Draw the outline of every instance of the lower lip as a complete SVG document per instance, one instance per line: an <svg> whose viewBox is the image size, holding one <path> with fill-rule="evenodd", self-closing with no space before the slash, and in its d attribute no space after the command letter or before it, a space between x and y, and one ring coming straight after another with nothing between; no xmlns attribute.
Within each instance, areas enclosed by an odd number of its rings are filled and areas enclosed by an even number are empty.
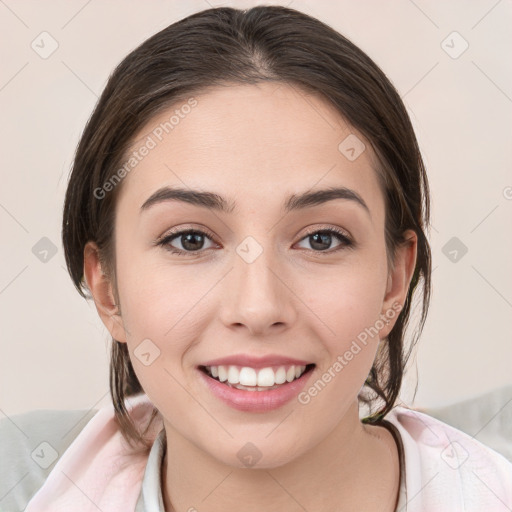
<svg viewBox="0 0 512 512"><path fill-rule="evenodd" d="M202 379L213 394L225 403L238 410L246 412L265 412L277 409L284 405L298 395L304 387L314 369L314 368L306 372L299 378L287 383L280 385L280 387L267 391L250 391L237 389L229 386L209 376L202 370L198 369Z"/></svg>

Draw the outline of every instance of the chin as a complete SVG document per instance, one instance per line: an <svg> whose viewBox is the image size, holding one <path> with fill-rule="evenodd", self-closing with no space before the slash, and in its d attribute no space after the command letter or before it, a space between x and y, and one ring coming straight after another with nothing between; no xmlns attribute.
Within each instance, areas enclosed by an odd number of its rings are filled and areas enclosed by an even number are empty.
<svg viewBox="0 0 512 512"><path fill-rule="evenodd" d="M301 454L297 452L297 446L292 445L288 446L279 446L278 450L275 441L273 445L268 438L263 445L256 442L247 441L246 443L235 443L241 445L233 451L231 446L229 451L225 451L220 453L214 453L210 452L212 456L220 462L228 466L241 469L274 469L285 465L297 459ZM230 455L226 456L227 452Z"/></svg>

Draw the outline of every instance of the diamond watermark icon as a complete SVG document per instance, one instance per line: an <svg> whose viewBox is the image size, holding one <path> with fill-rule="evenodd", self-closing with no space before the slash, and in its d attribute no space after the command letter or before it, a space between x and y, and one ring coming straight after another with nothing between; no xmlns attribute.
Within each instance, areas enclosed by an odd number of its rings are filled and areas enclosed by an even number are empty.
<svg viewBox="0 0 512 512"><path fill-rule="evenodd" d="M338 149L349 161L354 161L365 151L366 147L364 143L354 134L350 134L339 144Z"/></svg>
<svg viewBox="0 0 512 512"><path fill-rule="evenodd" d="M255 261L263 251L263 247L251 236L248 236L237 246L236 251L239 256L247 263L251 263Z"/></svg>
<svg viewBox="0 0 512 512"><path fill-rule="evenodd" d="M468 248L460 239L456 237L452 237L442 248L442 252L448 259L454 263L458 263L464 256L468 252Z"/></svg>
<svg viewBox="0 0 512 512"><path fill-rule="evenodd" d="M247 467L252 467L261 459L262 455L261 451L251 442L247 442L237 453L237 456L242 463Z"/></svg>
<svg viewBox="0 0 512 512"><path fill-rule="evenodd" d="M31 457L42 469L46 469L52 465L54 461L58 458L59 454L49 443L45 441L39 444L31 453Z"/></svg>
<svg viewBox="0 0 512 512"><path fill-rule="evenodd" d="M136 348L134 351L134 355L146 366L150 365L159 357L161 352L157 345L149 339L144 339Z"/></svg>
<svg viewBox="0 0 512 512"><path fill-rule="evenodd" d="M458 442L454 441L447 446L441 453L441 458L453 469L458 469L468 459L469 455L466 449Z"/></svg>
<svg viewBox="0 0 512 512"><path fill-rule="evenodd" d="M59 45L57 41L47 32L43 30L31 43L31 48L43 59L47 59L58 49Z"/></svg>
<svg viewBox="0 0 512 512"><path fill-rule="evenodd" d="M463 38L461 34L456 31L452 31L441 43L441 48L453 59L457 59L469 48L469 43Z"/></svg>
<svg viewBox="0 0 512 512"><path fill-rule="evenodd" d="M32 248L32 252L41 262L46 263L57 253L57 248L53 242L46 237L42 237Z"/></svg>

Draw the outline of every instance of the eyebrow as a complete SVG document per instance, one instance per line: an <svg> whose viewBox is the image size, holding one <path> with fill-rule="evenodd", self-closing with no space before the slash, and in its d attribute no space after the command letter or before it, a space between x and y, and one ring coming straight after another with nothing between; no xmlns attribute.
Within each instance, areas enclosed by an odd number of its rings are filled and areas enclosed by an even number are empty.
<svg viewBox="0 0 512 512"><path fill-rule="evenodd" d="M141 207L141 213L152 206L163 202L174 201L180 201L202 207L206 207L224 213L231 213L236 210L237 204L232 201L228 201L220 195L212 192L170 187L162 187L155 192L145 201ZM284 207L286 212L296 211L315 206L337 199L352 201L361 206L370 215L369 209L367 205L360 195L355 191L345 187L332 187L330 188L299 194L292 194L285 200Z"/></svg>

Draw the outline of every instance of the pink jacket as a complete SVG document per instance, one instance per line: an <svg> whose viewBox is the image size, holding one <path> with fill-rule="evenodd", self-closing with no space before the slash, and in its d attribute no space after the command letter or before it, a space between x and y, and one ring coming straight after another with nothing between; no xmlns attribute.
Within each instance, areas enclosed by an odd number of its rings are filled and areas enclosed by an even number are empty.
<svg viewBox="0 0 512 512"><path fill-rule="evenodd" d="M90 512L101 510L105 512L125 512L134 511L149 453L145 448L131 449L122 436L115 418L113 404L100 409L88 423L57 462L44 484L26 506L25 512ZM148 423L154 407L145 393L126 399L127 409L137 426L143 429ZM157 416L150 434L153 441L163 427L162 419Z"/></svg>
<svg viewBox="0 0 512 512"><path fill-rule="evenodd" d="M399 429L405 451L406 481L402 478L399 503L396 510L402 512L452 512L461 511L510 512L512 508L512 464L506 458L464 433L424 413L397 406L385 417ZM43 485L28 504L25 512L99 512L134 512L141 487L149 451L143 448L131 449L124 439L115 420L113 405L98 410L59 460ZM145 394L127 399L127 408L139 429L146 427L154 406ZM161 416L156 417L149 437L154 441L163 427Z"/></svg>

